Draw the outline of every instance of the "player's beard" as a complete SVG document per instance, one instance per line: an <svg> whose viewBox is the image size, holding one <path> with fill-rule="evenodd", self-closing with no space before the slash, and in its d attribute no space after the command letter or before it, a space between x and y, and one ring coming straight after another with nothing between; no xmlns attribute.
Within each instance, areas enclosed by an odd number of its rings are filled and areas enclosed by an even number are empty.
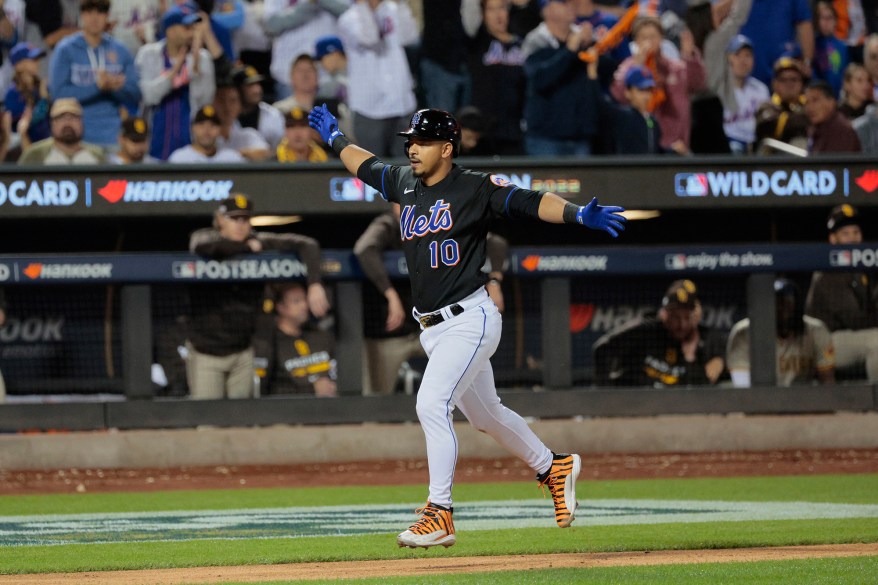
<svg viewBox="0 0 878 585"><path fill-rule="evenodd" d="M81 140L81 134L77 132L74 128L68 127L64 127L61 131L57 137L55 137L55 140L61 143L69 146L75 144Z"/></svg>

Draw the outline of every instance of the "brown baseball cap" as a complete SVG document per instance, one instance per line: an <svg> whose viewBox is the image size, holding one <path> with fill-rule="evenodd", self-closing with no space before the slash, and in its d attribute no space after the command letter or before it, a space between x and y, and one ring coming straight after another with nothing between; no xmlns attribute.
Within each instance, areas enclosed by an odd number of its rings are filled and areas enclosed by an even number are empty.
<svg viewBox="0 0 878 585"><path fill-rule="evenodd" d="M253 205L252 201L246 196L242 194L234 194L234 195L222 201L217 211L229 217L236 217L240 216L249 217L252 215Z"/></svg>
<svg viewBox="0 0 878 585"><path fill-rule="evenodd" d="M782 56L775 61L773 65L773 70L774 76L776 76L783 71L790 70L797 72L804 80L804 76L802 66L802 63L798 60L789 56Z"/></svg>
<svg viewBox="0 0 878 585"><path fill-rule="evenodd" d="M858 210L850 204L844 204L834 207L830 213L827 222L827 229L831 234L838 230L849 225L860 225L860 219Z"/></svg>
<svg viewBox="0 0 878 585"><path fill-rule="evenodd" d="M148 134L148 127L146 121L140 117L131 116L122 121L121 131L123 136L129 140L136 142L142 142L147 140Z"/></svg>
<svg viewBox="0 0 878 585"><path fill-rule="evenodd" d="M673 282L668 288L662 300L662 307L667 308L680 308L693 309L697 306L698 300L698 293L696 285L690 279L682 279Z"/></svg>
<svg viewBox="0 0 878 585"><path fill-rule="evenodd" d="M238 87L240 87L263 81L266 78L258 72L253 66L245 66L237 69L233 72L232 77L234 84Z"/></svg>
<svg viewBox="0 0 878 585"><path fill-rule="evenodd" d="M308 126L308 112L299 107L294 107L285 114L285 126L288 128L298 126Z"/></svg>
<svg viewBox="0 0 878 585"><path fill-rule="evenodd" d="M197 124L202 122L209 121L217 125L221 125L221 121L213 105L205 105L196 112L193 120L193 124Z"/></svg>

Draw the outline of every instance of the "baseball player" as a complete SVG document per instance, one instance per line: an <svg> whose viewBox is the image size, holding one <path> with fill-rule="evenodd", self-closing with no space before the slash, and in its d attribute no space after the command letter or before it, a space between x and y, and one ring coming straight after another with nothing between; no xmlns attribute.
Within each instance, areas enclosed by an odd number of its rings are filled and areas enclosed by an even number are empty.
<svg viewBox="0 0 878 585"><path fill-rule="evenodd" d="M561 528L571 525L576 510L575 483L582 464L577 454L556 454L543 444L519 415L500 404L489 359L498 346L501 330L501 316L485 289L484 263L488 221L498 217L529 217L553 223L577 223L609 232L614 237L624 229L625 219L617 213L623 208L599 206L595 198L586 206L576 206L554 194L522 189L494 175L466 170L452 163L460 144L460 127L453 115L432 108L415 112L408 129L398 134L407 138L404 145L409 167L387 165L371 153L351 143L338 129L338 121L324 106L313 108L308 121L340 157L348 170L379 191L384 199L401 205L400 228L413 293L413 316L421 323L420 339L429 359L417 396L417 412L426 440L430 484L427 504L416 512L421 517L396 538L400 547L452 546L456 539L452 516L452 486L457 456L457 442L452 423L452 412L457 406L475 428L488 434L534 469L541 486L548 486L554 502L556 522Z"/></svg>
<svg viewBox="0 0 878 585"><path fill-rule="evenodd" d="M835 358L831 335L822 321L804 314L804 300L798 286L788 278L777 278L774 282L776 309L776 385L787 387L798 384L812 384L815 380L824 385L835 384ZM727 361L733 384L740 387L750 386L750 319L745 318L734 325L729 335L727 349Z"/></svg>

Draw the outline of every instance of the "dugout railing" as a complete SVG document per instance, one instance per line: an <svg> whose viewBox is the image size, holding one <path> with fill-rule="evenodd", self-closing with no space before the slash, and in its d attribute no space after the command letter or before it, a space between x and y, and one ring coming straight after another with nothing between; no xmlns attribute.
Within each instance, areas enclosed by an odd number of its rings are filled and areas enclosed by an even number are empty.
<svg viewBox="0 0 878 585"><path fill-rule="evenodd" d="M845 383L830 388L815 386L774 388L774 299L772 282L775 275L823 270L872 270L878 260L877 244L854 246L807 244L585 248L513 248L509 280L528 281L536 292L540 337L538 383L536 388L502 390L504 401L523 415L541 418L605 416L645 416L663 414L867 411L878 410L878 389L866 383ZM235 426L411 421L415 419L414 395L360 396L363 332L362 276L352 254L346 250L324 251L324 269L335 290L337 348L339 385L344 395L337 399L274 396L242 401L201 401L156 397L150 373L153 362L153 288L165 284L211 283L216 286L238 280L279 280L304 277L304 267L294 256L265 254L216 263L185 254L149 254L18 256L0 257L0 273L6 287L27 290L75 285L106 286L118 289L120 370L113 380L98 382L120 396L106 400L0 404L0 429L11 431L35 429L182 428L204 425ZM666 282L679 278L736 278L742 282L754 341L751 355L753 388L709 387L658 390L643 388L599 388L583 385L588 379L575 371L571 330L572 283L585 281L600 288L618 278L641 278L654 277ZM384 256L388 272L395 277L405 277L405 266L399 253ZM46 387L55 392L63 387L63 382L46 378ZM503 371L497 373L503 387Z"/></svg>

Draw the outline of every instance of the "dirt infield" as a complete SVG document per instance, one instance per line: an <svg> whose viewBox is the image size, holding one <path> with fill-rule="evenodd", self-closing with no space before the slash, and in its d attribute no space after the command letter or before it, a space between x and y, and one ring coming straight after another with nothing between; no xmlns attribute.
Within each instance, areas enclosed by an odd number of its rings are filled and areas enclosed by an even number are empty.
<svg viewBox="0 0 878 585"><path fill-rule="evenodd" d="M704 563L723 563L878 555L878 544L827 545L707 550L531 555L411 559L402 560L291 564L127 571L0 576L0 585L167 585L236 582L247 583L278 580L337 580L394 576L442 575L456 573L472 573L560 568L586 568Z"/></svg>
<svg viewBox="0 0 878 585"><path fill-rule="evenodd" d="M398 460L285 466L224 466L152 469L68 469L45 471L16 471L0 470L0 495L48 493L143 491L186 489L223 489L269 487L295 487L335 485L390 485L427 483L426 460ZM878 473L878 449L833 449L829 450L807 450L671 454L585 454L581 480L787 475ZM465 459L458 462L456 482L527 481L533 479L533 472L517 459Z"/></svg>

